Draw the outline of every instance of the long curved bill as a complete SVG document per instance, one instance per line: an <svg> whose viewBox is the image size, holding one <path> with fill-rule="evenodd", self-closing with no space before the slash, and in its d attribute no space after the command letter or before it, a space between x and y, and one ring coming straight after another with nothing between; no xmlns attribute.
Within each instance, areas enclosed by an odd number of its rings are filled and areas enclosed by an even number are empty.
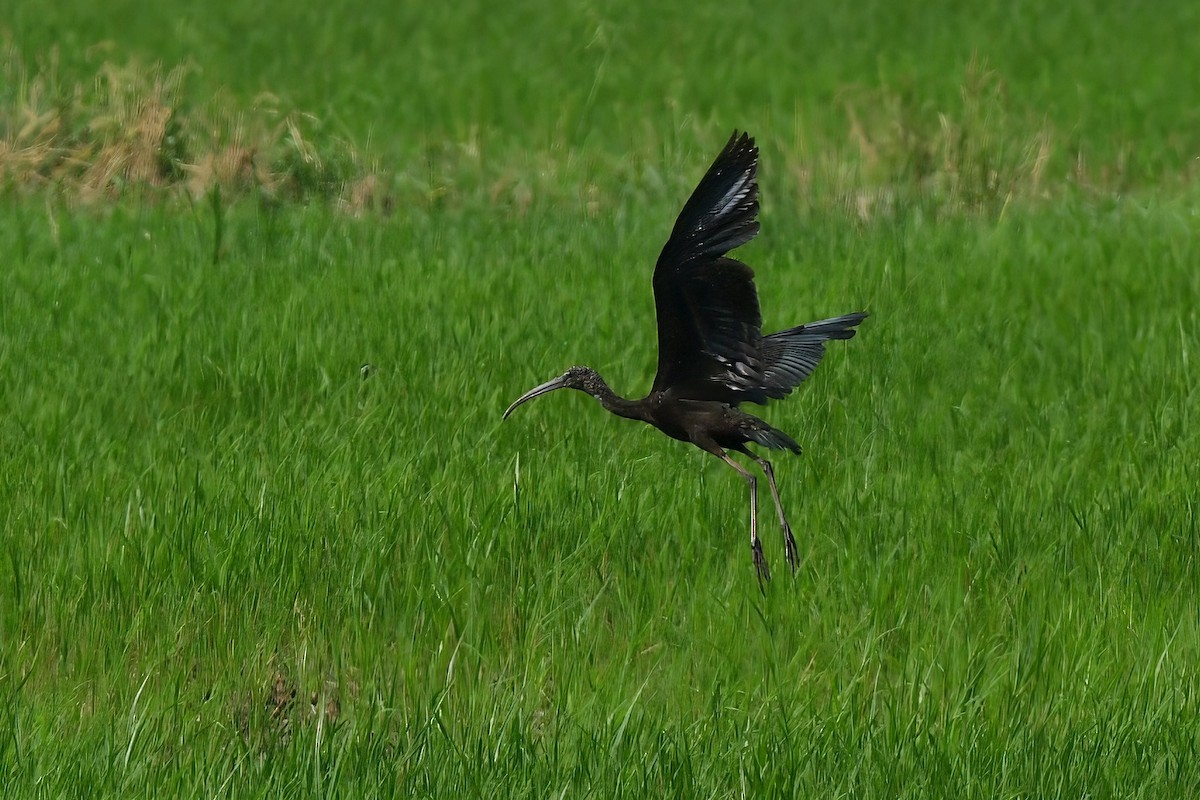
<svg viewBox="0 0 1200 800"><path fill-rule="evenodd" d="M565 376L560 376L537 386L527 392L510 405L503 415L502 419L507 419L510 414L520 405L536 397L557 389L565 388Z"/></svg>

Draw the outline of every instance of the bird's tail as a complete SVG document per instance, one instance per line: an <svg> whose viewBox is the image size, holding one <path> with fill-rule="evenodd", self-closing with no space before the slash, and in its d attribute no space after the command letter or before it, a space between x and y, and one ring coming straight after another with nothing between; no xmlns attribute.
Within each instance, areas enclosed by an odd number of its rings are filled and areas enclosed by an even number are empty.
<svg viewBox="0 0 1200 800"><path fill-rule="evenodd" d="M772 449L783 450L788 450L798 455L802 452L801 447L786 433L762 423L761 427L757 427L750 435L753 441L758 444Z"/></svg>

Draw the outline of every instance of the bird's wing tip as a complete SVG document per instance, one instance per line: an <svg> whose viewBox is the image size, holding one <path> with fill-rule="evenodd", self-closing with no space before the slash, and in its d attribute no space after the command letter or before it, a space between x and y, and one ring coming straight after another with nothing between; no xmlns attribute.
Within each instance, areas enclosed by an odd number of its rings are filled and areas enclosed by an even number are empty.
<svg viewBox="0 0 1200 800"><path fill-rule="evenodd" d="M758 150L754 137L750 135L748 131L740 131L735 127L726 148L727 150L732 151L745 152L756 157Z"/></svg>

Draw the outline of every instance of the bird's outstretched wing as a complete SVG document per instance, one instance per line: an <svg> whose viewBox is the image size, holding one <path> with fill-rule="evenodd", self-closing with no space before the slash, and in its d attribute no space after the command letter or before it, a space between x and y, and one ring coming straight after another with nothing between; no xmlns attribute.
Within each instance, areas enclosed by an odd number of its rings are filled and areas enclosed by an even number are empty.
<svg viewBox="0 0 1200 800"><path fill-rule="evenodd" d="M761 317L751 269L724 254L752 239L759 231L757 170L758 150L750 136L735 132L682 209L657 262L653 280L659 344L658 368L652 391L673 390L679 397L735 401L741 398L743 379L762 374L758 351L761 335Z"/></svg>
<svg viewBox="0 0 1200 800"><path fill-rule="evenodd" d="M856 333L855 327L869 315L865 312L856 312L834 318L806 324L766 336L761 341L759 353L763 369L760 385L767 398L779 399L790 393L793 388L810 376L824 355L826 342L830 340L843 340L853 338Z"/></svg>
<svg viewBox="0 0 1200 800"><path fill-rule="evenodd" d="M657 262L653 280L659 344L658 369L651 392L670 392L687 399L765 403L771 398L782 398L812 373L824 353L824 341L852 338L865 312L800 326L765 337L761 333L761 316L751 268L725 254L752 239L758 232L759 190L757 180L758 150L751 136L735 132L683 208Z"/></svg>

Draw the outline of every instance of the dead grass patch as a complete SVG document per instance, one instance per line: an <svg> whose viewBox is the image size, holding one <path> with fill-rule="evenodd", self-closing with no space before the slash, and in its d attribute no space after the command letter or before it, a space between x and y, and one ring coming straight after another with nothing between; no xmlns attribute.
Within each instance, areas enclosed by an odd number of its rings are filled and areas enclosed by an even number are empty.
<svg viewBox="0 0 1200 800"><path fill-rule="evenodd" d="M272 674L267 686L258 692L248 691L241 694L234 704L234 725L244 740L258 749L267 749L271 746L289 744L298 728L306 726L317 728L337 723L342 714L337 685L328 681L317 691L303 692L285 671L277 668Z"/></svg>
<svg viewBox="0 0 1200 800"><path fill-rule="evenodd" d="M1017 199L1043 199L1051 192L1048 169L1061 144L1049 123L1013 109L1004 79L976 58L965 67L957 105L950 109L934 108L906 86L850 87L842 92L841 105L846 117L848 147L839 148L831 159L818 159L813 168L823 171L831 198L855 216L865 219L894 210L897 204L916 199L950 212L995 213Z"/></svg>
<svg viewBox="0 0 1200 800"><path fill-rule="evenodd" d="M0 185L26 192L53 192L77 204L103 204L133 193L140 197L235 200L248 196L275 202L319 200L346 214L388 213L401 202L421 209L476 203L521 217L537 202L575 200L589 217L609 211L643 195L656 196L692 179L662 173L662 144L656 131L648 129L642 153L592 153L584 163L562 150L531 153L518 144L513 151L475 128L461 142L424 139L412 164L382 169L311 115L287 108L277 96L263 93L244 104L223 92L196 99L190 65L171 67L101 59L90 81L63 79L55 50L27 70L12 43L3 44L0 92ZM842 90L832 114L843 113L844 128L808 141L788 146L759 130L760 142L774 151L778 171L793 182L799 207L866 220L897 215L916 205L935 214L1001 215L1012 202L1042 202L1073 188L1111 195L1131 187L1130 146L1113 163L1089 160L1077 139L1057 133L1048 121L1014 105L1004 79L977 57L965 65L957 100L938 108L910 85L852 86ZM1190 182L1196 170L1189 165L1180 178ZM709 140L711 124L694 134ZM112 48L98 47L97 56L110 56Z"/></svg>
<svg viewBox="0 0 1200 800"><path fill-rule="evenodd" d="M285 107L278 97L264 93L242 108L233 98L220 94L194 101L187 83L194 70L187 64L168 69L154 63L102 61L89 81L73 81L62 77L56 50L37 60L35 69L28 70L14 45L9 41L3 45L1 74L8 89L0 103L0 183L24 191L49 189L80 205L107 202L133 192L152 196L200 198L219 188L225 198L254 193L277 199L321 199L335 202L352 212L386 203L365 158L349 143L327 133L315 117Z"/></svg>

